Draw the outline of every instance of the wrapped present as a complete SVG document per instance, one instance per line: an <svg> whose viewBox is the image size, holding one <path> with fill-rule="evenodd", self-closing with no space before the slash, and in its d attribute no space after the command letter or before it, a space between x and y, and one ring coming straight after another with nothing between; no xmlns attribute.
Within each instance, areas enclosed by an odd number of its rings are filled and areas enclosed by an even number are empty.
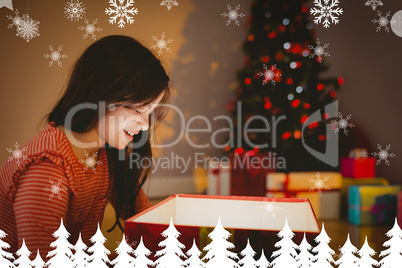
<svg viewBox="0 0 402 268"><path fill-rule="evenodd" d="M356 148L349 153L349 157L345 158L341 158L341 172L344 177L350 177L358 179L361 178L375 178L375 173L376 159L373 157L368 157L367 149L360 149Z"/></svg>
<svg viewBox="0 0 402 268"><path fill-rule="evenodd" d="M253 151L247 151L242 153L233 153L229 155L231 166L231 195L238 196L259 196L264 197L266 192L265 193L266 175L275 171L276 163L276 154L271 152L263 153L256 153Z"/></svg>
<svg viewBox="0 0 402 268"><path fill-rule="evenodd" d="M193 169L193 177L194 181L195 191L197 194L205 194L208 186L208 182L207 169L203 167L199 166L198 166Z"/></svg>
<svg viewBox="0 0 402 268"><path fill-rule="evenodd" d="M356 180L353 178L343 178L342 181L340 203L341 201L340 207L341 205L340 213L341 218L345 219L348 218L348 203L349 205L348 198L349 188L350 186L361 185L359 186L368 185L388 185L389 183L386 179L382 178L362 178L358 180Z"/></svg>
<svg viewBox="0 0 402 268"><path fill-rule="evenodd" d="M340 189L342 184L342 177L340 173L334 172L292 172L288 174L284 173L269 173L266 178L266 189L267 193L283 193L287 197L292 197L296 196L300 192L311 191L315 191L320 192L324 190L329 190Z"/></svg>
<svg viewBox="0 0 402 268"><path fill-rule="evenodd" d="M212 241L207 237L217 224L219 217L223 227L231 233L230 242L234 244L233 252L237 253L245 247L248 239L256 252L261 252L261 248L268 252L275 251L274 244L278 240L277 233L283 229L286 219L290 228L295 234L294 243L300 244L305 231L310 243L314 244L314 239L320 230L308 199L287 198L247 197L225 196L189 195L174 195L146 210L125 221L125 233L128 243L138 243L142 235L145 246L154 253L161 248L157 245L165 238L160 234L168 228L171 218L175 227L180 234L178 241L185 245L186 250L190 249L194 238L198 247L201 250Z"/></svg>
<svg viewBox="0 0 402 268"><path fill-rule="evenodd" d="M220 162L214 161L209 162L207 174L208 179L207 194L210 195L231 195L231 179L230 164L222 161Z"/></svg>
<svg viewBox="0 0 402 268"><path fill-rule="evenodd" d="M402 228L402 192L399 192L398 197L397 213L397 217L398 221L400 227Z"/></svg>
<svg viewBox="0 0 402 268"><path fill-rule="evenodd" d="M300 191L293 197L298 198L307 198L310 202L317 219L322 220L338 220L340 217L340 190L328 190L321 193L314 191ZM285 197L284 193L277 192L275 193L268 193L267 196L272 197Z"/></svg>
<svg viewBox="0 0 402 268"><path fill-rule="evenodd" d="M382 185L377 185L373 186L349 186L349 214L348 218L350 223L357 225L391 224L395 221L397 206L397 199L401 186L393 185L384 186Z"/></svg>

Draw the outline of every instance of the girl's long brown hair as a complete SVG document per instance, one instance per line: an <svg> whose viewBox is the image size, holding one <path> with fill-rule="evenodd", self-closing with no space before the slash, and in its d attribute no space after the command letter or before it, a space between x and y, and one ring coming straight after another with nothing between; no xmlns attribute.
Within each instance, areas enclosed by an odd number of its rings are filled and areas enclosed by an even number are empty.
<svg viewBox="0 0 402 268"><path fill-rule="evenodd" d="M170 96L169 79L160 61L150 50L134 39L126 36L112 35L100 39L87 48L77 61L73 69L64 94L47 117L47 121L53 121L58 125L64 125L67 113L76 105L83 103L99 104L100 101L104 101L106 105L118 103L137 104L146 105L151 103L163 93L162 104L167 102ZM151 172L151 165L143 165L145 167L129 166L130 154L135 153L148 160L152 159L152 154L150 142L152 130L152 121L149 117L149 130L139 132L123 151L105 144L109 169L109 173L114 179L113 196L117 197L115 207L116 215L116 222L110 230L112 230L118 225L120 229L124 231L119 221L120 215L131 216L136 213L135 200L141 188ZM98 110L88 109L82 109L75 114L71 123L71 131L80 133L92 130L96 125L99 119ZM167 110L158 106L151 115L157 124L166 116ZM134 145L145 138L145 144L140 147Z"/></svg>

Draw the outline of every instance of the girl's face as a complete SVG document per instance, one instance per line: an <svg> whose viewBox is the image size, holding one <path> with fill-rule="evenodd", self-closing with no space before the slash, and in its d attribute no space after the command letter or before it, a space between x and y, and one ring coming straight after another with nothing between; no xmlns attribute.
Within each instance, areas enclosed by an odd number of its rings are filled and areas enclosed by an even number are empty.
<svg viewBox="0 0 402 268"><path fill-rule="evenodd" d="M148 105L139 107L134 104L130 104L114 107L114 105L110 105L106 112L105 117L99 118L98 129L98 133L100 138L114 148L121 150L125 148L129 142L133 141L133 136L138 134L139 132L148 130L149 126L149 119L150 115L159 103L163 96L162 94L155 101Z"/></svg>

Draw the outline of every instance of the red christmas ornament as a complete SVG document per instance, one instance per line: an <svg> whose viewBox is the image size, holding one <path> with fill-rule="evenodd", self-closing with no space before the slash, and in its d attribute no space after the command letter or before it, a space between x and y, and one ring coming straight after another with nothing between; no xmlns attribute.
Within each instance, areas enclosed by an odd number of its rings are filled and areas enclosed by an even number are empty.
<svg viewBox="0 0 402 268"><path fill-rule="evenodd" d="M300 99L297 99L293 100L291 104L293 108L297 108L298 107L300 103Z"/></svg>
<svg viewBox="0 0 402 268"><path fill-rule="evenodd" d="M321 90L320 91L324 89L324 84L320 83L317 85L317 90Z"/></svg>
<svg viewBox="0 0 402 268"><path fill-rule="evenodd" d="M240 154L244 152L244 149L241 147L237 148L236 147L235 152L236 154Z"/></svg>
<svg viewBox="0 0 402 268"><path fill-rule="evenodd" d="M291 132L287 131L289 132L285 132L282 136L282 138L286 140L287 139L291 137L292 136Z"/></svg>
<svg viewBox="0 0 402 268"><path fill-rule="evenodd" d="M303 115L300 121L301 123L302 124L303 124L307 121L309 117L307 115Z"/></svg>
<svg viewBox="0 0 402 268"><path fill-rule="evenodd" d="M277 36L277 32L275 31L270 32L267 36L269 39L272 39L276 37Z"/></svg>

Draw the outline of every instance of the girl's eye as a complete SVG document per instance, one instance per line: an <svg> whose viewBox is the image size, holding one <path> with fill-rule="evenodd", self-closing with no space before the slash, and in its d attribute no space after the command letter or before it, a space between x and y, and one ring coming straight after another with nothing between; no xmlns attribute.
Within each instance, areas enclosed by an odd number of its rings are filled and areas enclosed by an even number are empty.
<svg viewBox="0 0 402 268"><path fill-rule="evenodd" d="M135 110L135 112L141 114L142 112L143 111L137 110Z"/></svg>

